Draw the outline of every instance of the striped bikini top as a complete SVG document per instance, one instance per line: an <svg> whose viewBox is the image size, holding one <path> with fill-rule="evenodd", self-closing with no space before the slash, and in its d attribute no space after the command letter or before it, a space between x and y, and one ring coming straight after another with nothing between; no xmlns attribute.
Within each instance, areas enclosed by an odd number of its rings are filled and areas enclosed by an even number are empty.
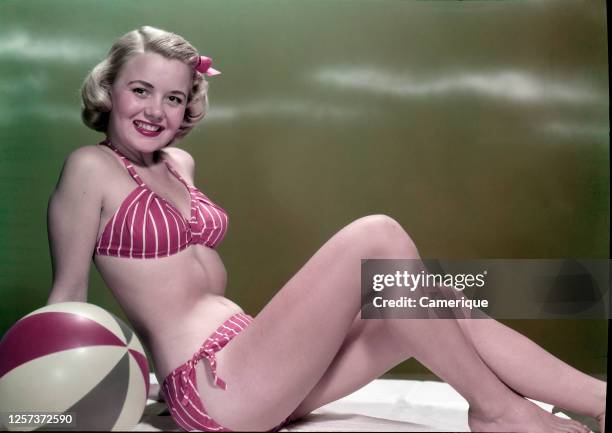
<svg viewBox="0 0 612 433"><path fill-rule="evenodd" d="M144 259L166 257L179 252L193 244L203 244L213 249L221 242L228 228L228 215L222 208L214 203L194 186L188 184L168 162L164 156L163 160L168 169L189 191L191 199L191 215L189 220L185 219L177 208L147 187L135 170L131 162L108 141L102 141L100 145L107 145L121 158L129 173L138 185L123 201L113 216L107 223L95 246L95 254L127 258Z"/></svg>

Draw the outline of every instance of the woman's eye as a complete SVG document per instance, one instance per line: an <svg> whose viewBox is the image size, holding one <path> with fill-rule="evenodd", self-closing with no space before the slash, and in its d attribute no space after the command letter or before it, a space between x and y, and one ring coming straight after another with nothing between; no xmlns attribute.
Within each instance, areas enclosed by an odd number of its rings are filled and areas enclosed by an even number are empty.
<svg viewBox="0 0 612 433"><path fill-rule="evenodd" d="M176 96L169 96L169 100L174 103L179 105L183 103L182 99Z"/></svg>
<svg viewBox="0 0 612 433"><path fill-rule="evenodd" d="M135 88L131 90L133 91L133 93L140 95L145 95L147 91L143 88Z"/></svg>

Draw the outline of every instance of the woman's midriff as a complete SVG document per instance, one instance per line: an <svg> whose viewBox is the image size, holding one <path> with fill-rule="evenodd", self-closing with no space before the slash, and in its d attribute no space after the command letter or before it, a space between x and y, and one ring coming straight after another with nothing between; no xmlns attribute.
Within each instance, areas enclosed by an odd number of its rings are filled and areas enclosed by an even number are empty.
<svg viewBox="0 0 612 433"><path fill-rule="evenodd" d="M216 251L201 245L192 245L185 250L168 257L157 259L129 259L95 255L94 261L105 282L121 306L134 330L151 356L159 384L173 370L191 358L205 340L228 318L243 311L238 305L225 297L226 271Z"/></svg>

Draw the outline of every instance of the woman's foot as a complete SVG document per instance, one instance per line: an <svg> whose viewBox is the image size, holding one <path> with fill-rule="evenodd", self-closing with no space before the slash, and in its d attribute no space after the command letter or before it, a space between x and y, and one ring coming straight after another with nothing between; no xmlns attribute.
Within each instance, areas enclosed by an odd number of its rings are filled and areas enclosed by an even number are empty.
<svg viewBox="0 0 612 433"><path fill-rule="evenodd" d="M468 421L471 431L478 432L506 432L510 431L520 433L589 433L590 429L578 422L573 420L561 418L547 412L528 400L517 396L511 403L497 413L485 412L470 408L468 415Z"/></svg>

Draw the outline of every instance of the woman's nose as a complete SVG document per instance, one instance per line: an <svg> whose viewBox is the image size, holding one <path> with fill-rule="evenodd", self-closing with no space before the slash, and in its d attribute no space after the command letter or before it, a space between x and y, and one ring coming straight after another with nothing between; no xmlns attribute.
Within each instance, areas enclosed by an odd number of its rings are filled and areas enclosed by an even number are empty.
<svg viewBox="0 0 612 433"><path fill-rule="evenodd" d="M146 117L153 121L161 121L164 116L162 105L160 102L152 101L147 107L146 106L144 112Z"/></svg>

